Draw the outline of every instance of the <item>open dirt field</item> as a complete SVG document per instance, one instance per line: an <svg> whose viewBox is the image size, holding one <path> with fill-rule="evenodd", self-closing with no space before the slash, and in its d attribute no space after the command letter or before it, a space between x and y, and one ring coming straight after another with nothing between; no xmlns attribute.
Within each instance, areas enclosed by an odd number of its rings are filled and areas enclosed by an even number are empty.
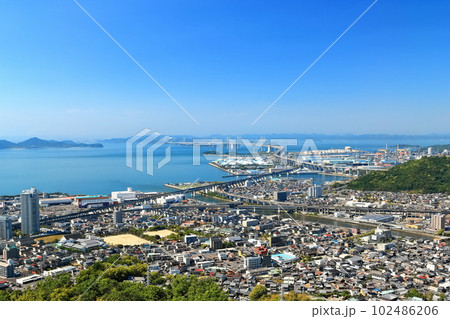
<svg viewBox="0 0 450 319"><path fill-rule="evenodd" d="M121 235L109 236L104 238L105 242L110 245L122 245L126 246L137 245L145 244L150 242L143 239L134 235L128 234L123 234Z"/></svg>
<svg viewBox="0 0 450 319"><path fill-rule="evenodd" d="M154 236L159 235L161 237L166 237L175 232L168 230L160 230L158 231L148 231L143 234L150 236Z"/></svg>
<svg viewBox="0 0 450 319"><path fill-rule="evenodd" d="M46 243L51 243L57 241L58 241L64 236L61 234L57 235L53 235L44 237L35 238L35 242L38 242L39 240L43 240L45 244Z"/></svg>

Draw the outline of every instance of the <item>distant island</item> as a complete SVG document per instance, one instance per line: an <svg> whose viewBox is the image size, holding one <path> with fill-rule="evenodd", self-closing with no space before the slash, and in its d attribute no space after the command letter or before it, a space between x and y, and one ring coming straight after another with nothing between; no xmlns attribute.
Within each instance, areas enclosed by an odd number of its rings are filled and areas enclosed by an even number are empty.
<svg viewBox="0 0 450 319"><path fill-rule="evenodd" d="M348 184L348 188L357 190L370 191L385 191L398 192L403 191L419 193L450 193L450 157L428 157L418 160L412 160L402 164L395 166L387 171L374 172L360 177L352 181Z"/></svg>
<svg viewBox="0 0 450 319"><path fill-rule="evenodd" d="M100 143L88 144L83 143L79 143L69 140L60 141L50 140L45 140L34 137L19 143L15 143L5 140L0 140L0 149L12 149L16 148L25 149L48 148L67 148L84 147L97 148L101 148L104 146Z"/></svg>

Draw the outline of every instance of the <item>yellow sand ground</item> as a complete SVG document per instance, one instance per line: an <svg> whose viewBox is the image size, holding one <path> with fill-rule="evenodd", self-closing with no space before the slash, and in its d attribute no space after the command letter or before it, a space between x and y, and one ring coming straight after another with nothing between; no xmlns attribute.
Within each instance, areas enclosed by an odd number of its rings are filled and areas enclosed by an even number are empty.
<svg viewBox="0 0 450 319"><path fill-rule="evenodd" d="M143 239L134 235L128 234L123 234L121 235L109 236L104 238L105 242L110 245L122 245L126 246L137 245L145 244L150 242Z"/></svg>
<svg viewBox="0 0 450 319"><path fill-rule="evenodd" d="M158 235L163 238L164 237L166 237L175 232L168 230L160 230L158 231L148 231L143 234L150 236L154 236Z"/></svg>
<svg viewBox="0 0 450 319"><path fill-rule="evenodd" d="M63 236L64 235L60 234L58 235L54 235L43 237L37 238L36 237L34 241L37 242L40 240L43 240L45 244L46 243L51 243L57 240L59 241Z"/></svg>

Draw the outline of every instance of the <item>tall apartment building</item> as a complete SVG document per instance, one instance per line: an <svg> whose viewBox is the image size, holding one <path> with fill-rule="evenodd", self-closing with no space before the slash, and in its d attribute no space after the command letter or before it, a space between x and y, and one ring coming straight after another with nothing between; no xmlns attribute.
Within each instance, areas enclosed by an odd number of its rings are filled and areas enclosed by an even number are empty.
<svg viewBox="0 0 450 319"><path fill-rule="evenodd" d="M117 226L118 224L122 224L123 222L123 214L121 210L118 210L113 212L113 223Z"/></svg>
<svg viewBox="0 0 450 319"><path fill-rule="evenodd" d="M322 187L317 185L315 185L308 188L308 197L313 198L318 198L322 196Z"/></svg>
<svg viewBox="0 0 450 319"><path fill-rule="evenodd" d="M431 229L434 230L438 230L442 229L445 230L446 226L445 227L446 220L445 215L441 214L435 214L437 215L432 215L431 222Z"/></svg>
<svg viewBox="0 0 450 319"><path fill-rule="evenodd" d="M21 204L21 231L23 235L30 235L35 233L39 233L40 229L39 218L40 218L39 207L39 197L37 192L35 188L31 188L30 190L23 190L20 196Z"/></svg>
<svg viewBox="0 0 450 319"><path fill-rule="evenodd" d="M12 221L10 217L6 216L0 216L0 240L8 240L12 238Z"/></svg>

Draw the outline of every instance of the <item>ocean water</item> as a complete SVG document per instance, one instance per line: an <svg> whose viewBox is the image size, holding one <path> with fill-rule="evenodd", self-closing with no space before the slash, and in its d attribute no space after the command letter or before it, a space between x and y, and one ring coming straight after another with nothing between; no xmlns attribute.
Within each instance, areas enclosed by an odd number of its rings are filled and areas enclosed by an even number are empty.
<svg viewBox="0 0 450 319"><path fill-rule="evenodd" d="M125 144L104 144L104 148L38 149L18 149L0 150L0 195L12 195L19 194L22 190L33 186L42 192L60 192L72 194L106 194L116 190L125 190L128 186L143 191L156 191L169 190L164 187L164 183L191 182L209 180L221 180L226 173L207 164L207 160L202 157L200 166L192 166L192 148L180 146L172 146L171 161L159 170L155 169L153 176L147 174L126 166L126 159ZM155 153L155 163L163 158L163 150Z"/></svg>
<svg viewBox="0 0 450 319"><path fill-rule="evenodd" d="M155 169L153 176L126 166L125 144L104 143L104 148L37 149L14 149L0 150L0 195L17 195L24 189L35 187L42 192L60 192L72 194L108 194L112 191L123 190L129 187L143 191L158 191L169 190L163 185L167 183L206 181L227 181L232 178L224 178L225 172L208 165L209 160L201 155L201 165L193 166L193 149L188 147L172 145L171 161L159 170ZM318 149L340 148L348 145L357 148L371 151L385 146L386 142L381 140L321 140L316 142ZM408 139L408 141L396 141L396 143L427 145L442 144L449 141L423 140L417 143ZM155 162L159 162L164 156L164 149L158 149L155 154ZM318 181L331 180L336 178L315 175ZM312 178L312 175L307 174L301 178ZM202 148L202 152L213 148ZM299 140L300 148L303 142ZM394 143L390 141L390 146Z"/></svg>

